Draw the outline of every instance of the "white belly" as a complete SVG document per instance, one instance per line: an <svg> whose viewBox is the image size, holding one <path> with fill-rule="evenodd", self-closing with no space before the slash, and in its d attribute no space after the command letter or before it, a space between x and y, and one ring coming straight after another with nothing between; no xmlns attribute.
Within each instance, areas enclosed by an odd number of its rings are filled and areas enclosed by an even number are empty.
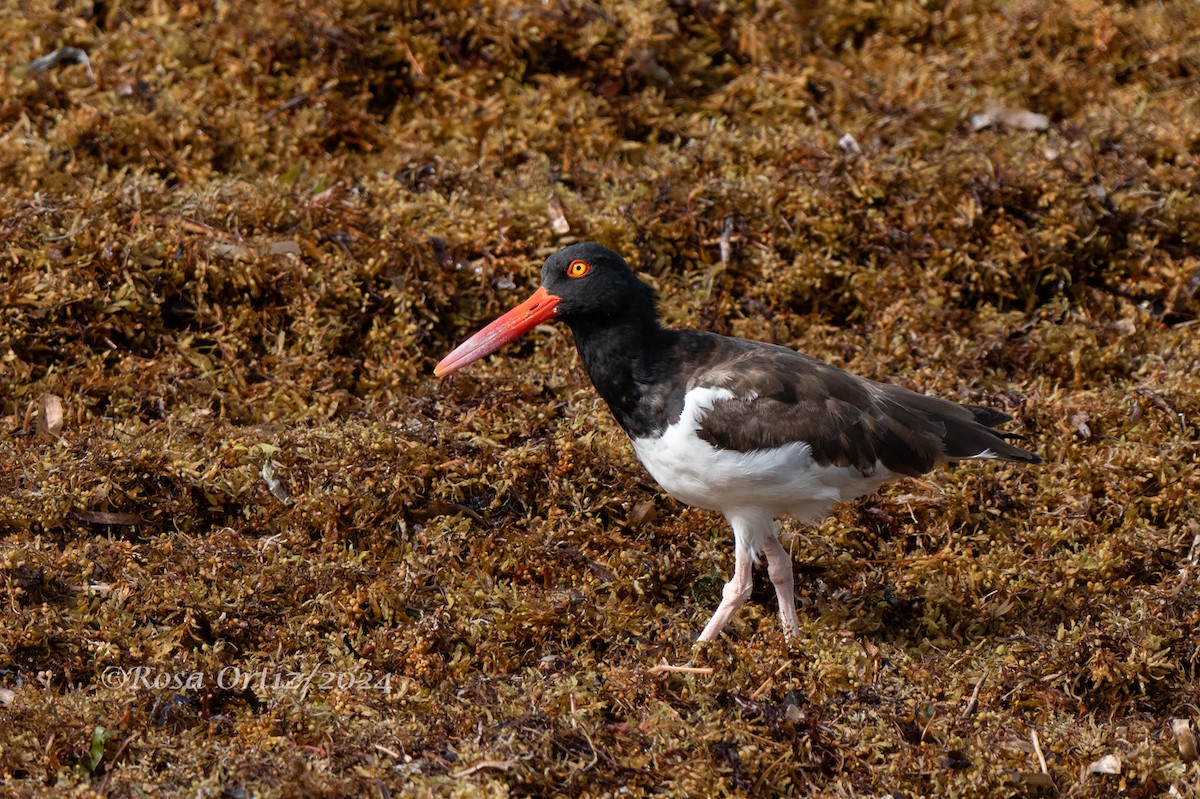
<svg viewBox="0 0 1200 799"><path fill-rule="evenodd" d="M633 439L633 444L638 457L653 477L667 492L680 501L697 507L721 511L727 515L792 515L804 523L814 523L824 518L835 504L870 493L893 474L878 464L872 474L865 476L854 467L824 466L815 463L810 446L801 442L746 452L718 449L698 436L699 422L714 403L734 396L728 389L701 388L688 391L680 419L666 429L661 437Z"/></svg>

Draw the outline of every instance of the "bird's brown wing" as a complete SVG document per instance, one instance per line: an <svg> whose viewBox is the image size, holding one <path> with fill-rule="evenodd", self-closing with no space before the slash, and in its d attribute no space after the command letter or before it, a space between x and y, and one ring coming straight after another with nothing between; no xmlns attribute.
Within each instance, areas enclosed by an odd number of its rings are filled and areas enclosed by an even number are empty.
<svg viewBox="0 0 1200 799"><path fill-rule="evenodd" d="M946 460L985 456L1035 463L1039 457L1009 444L989 427L1011 418L991 409L970 407L862 378L789 349L723 338L721 356L689 382L688 388L707 387L728 389L733 397L716 401L700 422L699 436L715 446L743 452L802 442L810 447L817 464L851 466L868 475L881 465L893 473L919 475Z"/></svg>

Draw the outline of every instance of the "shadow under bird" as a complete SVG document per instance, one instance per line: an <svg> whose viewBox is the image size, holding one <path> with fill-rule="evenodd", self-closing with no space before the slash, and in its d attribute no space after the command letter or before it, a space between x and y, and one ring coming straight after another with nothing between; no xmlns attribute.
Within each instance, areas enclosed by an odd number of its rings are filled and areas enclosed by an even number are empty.
<svg viewBox="0 0 1200 799"><path fill-rule="evenodd" d="M991 429L1012 417L996 410L963 405L866 379L784 347L700 331L667 329L659 323L654 289L639 279L620 255L599 244L588 242L568 246L548 258L541 269L541 285L530 297L461 344L434 368L443 377L489 354L543 322L559 318L569 326L589 378L631 440L641 463L667 492L683 503L724 513L736 536L734 569L720 603L698 640L715 640L751 594L753 563L763 554L776 592L783 633L790 638L798 634L791 558L778 539L775 518L788 514L809 525L824 519L835 504L866 495L891 478L920 475L947 461L985 458L1039 464L1040 456L1007 443L1005 434Z"/></svg>

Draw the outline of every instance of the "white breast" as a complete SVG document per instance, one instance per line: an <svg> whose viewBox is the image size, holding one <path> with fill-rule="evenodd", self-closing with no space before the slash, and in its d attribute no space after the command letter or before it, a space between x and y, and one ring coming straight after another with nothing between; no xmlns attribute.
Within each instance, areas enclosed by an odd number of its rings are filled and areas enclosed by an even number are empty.
<svg viewBox="0 0 1200 799"><path fill-rule="evenodd" d="M702 418L715 404L735 397L729 389L705 387L688 390L680 419L668 427L660 437L633 439L636 454L655 480L677 500L697 507L721 511L728 516L744 514L776 516L790 514L805 523L814 523L824 518L835 504L870 493L893 474L878 464L871 475L865 476L854 467L824 466L815 463L810 445L803 442L745 452L719 449L697 435Z"/></svg>

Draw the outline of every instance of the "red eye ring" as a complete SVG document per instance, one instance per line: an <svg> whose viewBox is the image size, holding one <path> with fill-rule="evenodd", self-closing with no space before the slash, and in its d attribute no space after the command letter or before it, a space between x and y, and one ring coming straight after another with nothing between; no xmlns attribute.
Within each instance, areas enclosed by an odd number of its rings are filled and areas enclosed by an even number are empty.
<svg viewBox="0 0 1200 799"><path fill-rule="evenodd" d="M587 261L577 259L570 262L566 270L566 275L571 278L580 278L586 275L590 272L591 266Z"/></svg>

